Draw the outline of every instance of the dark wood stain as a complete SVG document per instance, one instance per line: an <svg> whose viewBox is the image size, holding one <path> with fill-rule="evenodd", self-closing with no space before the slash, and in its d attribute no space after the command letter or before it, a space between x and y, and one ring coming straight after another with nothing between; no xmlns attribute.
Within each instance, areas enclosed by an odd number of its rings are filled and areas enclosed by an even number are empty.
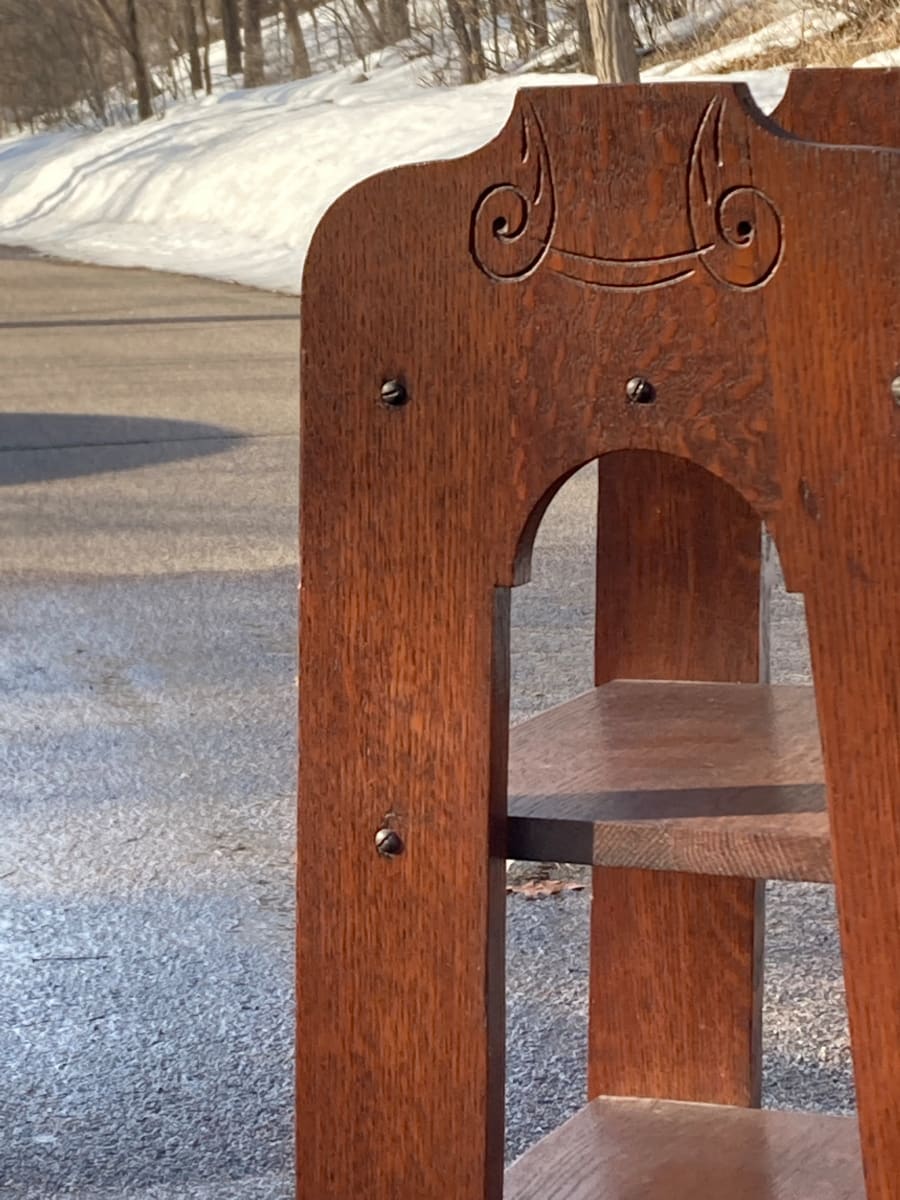
<svg viewBox="0 0 900 1200"><path fill-rule="evenodd" d="M297 1102L300 1200L497 1200L503 1193L503 863L506 808L508 588L526 577L532 537L549 498L576 467L601 456L601 552L612 546L607 598L624 625L598 624L597 675L750 682L758 678L758 521L774 530L790 587L806 594L840 911L868 1200L894 1200L900 1167L900 463L891 381L897 373L896 279L900 278L900 152L800 141L758 114L742 87L689 84L653 87L542 89L520 93L508 125L488 147L464 159L396 170L354 187L323 218L307 259L302 313L299 898ZM595 956L592 1005L592 1088L600 1080L597 987L613 998L621 1078L652 1080L753 1103L758 1039L759 886L751 879L599 868L594 909L608 924L638 897L628 938ZM854 1150L827 1120L702 1107L682 1127L686 1164L715 1146L706 1195L791 1200L811 1195L861 1200ZM540 1162L554 1190L533 1191L524 1166L510 1172L509 1196L642 1198L699 1194L665 1162L677 1119L654 1126L624 1099L600 1125L627 1149L619 1176L590 1175L605 1151L548 1142ZM897 144L897 73L817 74L784 110L798 117L857 103L869 141ZM707 1044L698 1025L652 1049L645 1020L673 993L680 1013L691 991L710 1006ZM625 452L643 452L667 497L649 485L636 497ZM674 989L655 971L642 939L676 947L659 965L686 964ZM406 851L392 860L376 853L374 834L389 819ZM400 409L380 403L383 382L403 378L411 401ZM634 1005L631 978L660 978L644 1011ZM628 403L627 382L648 379L656 401ZM679 546L666 515L706 529ZM818 498L818 519L809 520L800 481ZM625 508L628 531L612 532L608 516ZM840 140L825 120L803 135ZM615 583L625 554L633 556L629 583ZM667 564L653 565L652 546L663 546Z"/></svg>
<svg viewBox="0 0 900 1200"><path fill-rule="evenodd" d="M812 687L617 681L513 728L510 741L508 851L511 857L745 877L828 881L832 878L824 777Z"/></svg>
<svg viewBox="0 0 900 1200"><path fill-rule="evenodd" d="M634 827L619 823L613 839L617 859L601 858L593 876L588 1095L658 1096L711 1103L754 1105L760 1102L764 886L753 877L764 872L753 843L758 833L769 851L786 848L755 820L729 832L720 821L714 847L701 837L670 837L666 806L659 809L660 822L637 847ZM760 654L761 601L761 520L735 489L687 460L639 450L607 454L599 463L596 643L596 679L601 685L618 676L663 680L705 680L748 686L765 677L766 656ZM798 832L782 817L780 833L797 835L789 857L794 865L828 862L822 836L808 840L810 817ZM592 839L592 853L600 854L601 836ZM656 784L665 787L672 775L664 775Z"/></svg>

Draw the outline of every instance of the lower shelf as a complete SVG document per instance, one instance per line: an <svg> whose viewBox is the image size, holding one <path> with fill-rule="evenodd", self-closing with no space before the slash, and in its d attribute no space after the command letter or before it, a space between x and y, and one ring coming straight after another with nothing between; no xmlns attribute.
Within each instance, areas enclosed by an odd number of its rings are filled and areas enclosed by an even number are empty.
<svg viewBox="0 0 900 1200"><path fill-rule="evenodd" d="M857 1124L853 1118L803 1113L744 1109L658 1100L598 1098L521 1157L505 1173L504 1200L865 1200Z"/></svg>

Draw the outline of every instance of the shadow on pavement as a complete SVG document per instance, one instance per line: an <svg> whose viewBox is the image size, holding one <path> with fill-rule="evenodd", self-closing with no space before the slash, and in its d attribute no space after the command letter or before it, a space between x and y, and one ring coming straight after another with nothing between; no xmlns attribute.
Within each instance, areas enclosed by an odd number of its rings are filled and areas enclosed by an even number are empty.
<svg viewBox="0 0 900 1200"><path fill-rule="evenodd" d="M0 261L29 260L37 260L43 257L39 252L27 246L17 245L0 245ZM5 156L0 153L0 157Z"/></svg>
<svg viewBox="0 0 900 1200"><path fill-rule="evenodd" d="M0 487L125 470L218 454L230 449L230 443L246 436L237 430L199 422L170 419L93 414L15 413L0 413Z"/></svg>

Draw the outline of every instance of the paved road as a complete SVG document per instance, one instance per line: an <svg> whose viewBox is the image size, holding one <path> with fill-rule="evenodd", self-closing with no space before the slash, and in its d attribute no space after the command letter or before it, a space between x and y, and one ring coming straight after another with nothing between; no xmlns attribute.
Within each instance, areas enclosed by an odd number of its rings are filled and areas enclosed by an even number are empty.
<svg viewBox="0 0 900 1200"><path fill-rule="evenodd" d="M291 1011L296 455L296 301L282 297L186 278L58 264L0 254L0 634L0 828L0 1196L23 1200L280 1200L291 1196ZM538 903L512 898L509 925L509 1149L514 1154L580 1103L583 1077L587 894ZM775 890L769 959L767 1088L771 1102L840 1108L851 1100L834 927L826 889L794 887ZM522 717L589 686L593 477L589 469L566 485L541 527L533 582L515 597L513 716ZM782 675L804 677L802 612L795 599L779 599L776 657Z"/></svg>

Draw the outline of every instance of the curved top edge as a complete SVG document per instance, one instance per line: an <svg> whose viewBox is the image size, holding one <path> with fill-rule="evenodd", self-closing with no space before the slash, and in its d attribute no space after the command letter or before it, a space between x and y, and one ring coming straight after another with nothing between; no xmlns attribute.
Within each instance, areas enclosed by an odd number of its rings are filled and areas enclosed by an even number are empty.
<svg viewBox="0 0 900 1200"><path fill-rule="evenodd" d="M855 150L873 150L888 154L900 154L900 148L877 143L836 144L829 140L827 132L819 139L792 132L779 123L779 115L810 86L833 84L840 78L900 78L900 68L887 67L862 70L851 68L817 68L790 72L785 93L771 115L763 111L746 82L731 80L664 80L633 84L609 84L589 83L522 87L515 92L508 115L500 128L484 142L461 154L396 165L373 173L349 187L332 201L319 218L304 261L301 284L301 295L305 292L308 271L320 232L332 212L373 180L403 172L433 169L464 160L469 161L483 154L490 154L496 146L509 136L528 108L552 102L560 92L588 97L602 105L603 96L613 90L621 94L633 94L636 103L663 89L670 96L675 89L693 97L731 97L737 102L748 120L762 133L779 142L830 148L844 152Z"/></svg>
<svg viewBox="0 0 900 1200"><path fill-rule="evenodd" d="M567 93L591 94L598 97L613 90L621 94L632 94L636 99L664 90L669 95L678 90L687 95L709 97L732 97L737 101L747 116L764 131L776 137L798 140L761 109L747 82L735 80L679 80L662 80L633 84L579 84L564 88ZM509 121L498 136L502 136L512 121L520 115L524 105L541 101L562 90L556 86L523 87L517 91ZM784 103L783 97L778 107Z"/></svg>

